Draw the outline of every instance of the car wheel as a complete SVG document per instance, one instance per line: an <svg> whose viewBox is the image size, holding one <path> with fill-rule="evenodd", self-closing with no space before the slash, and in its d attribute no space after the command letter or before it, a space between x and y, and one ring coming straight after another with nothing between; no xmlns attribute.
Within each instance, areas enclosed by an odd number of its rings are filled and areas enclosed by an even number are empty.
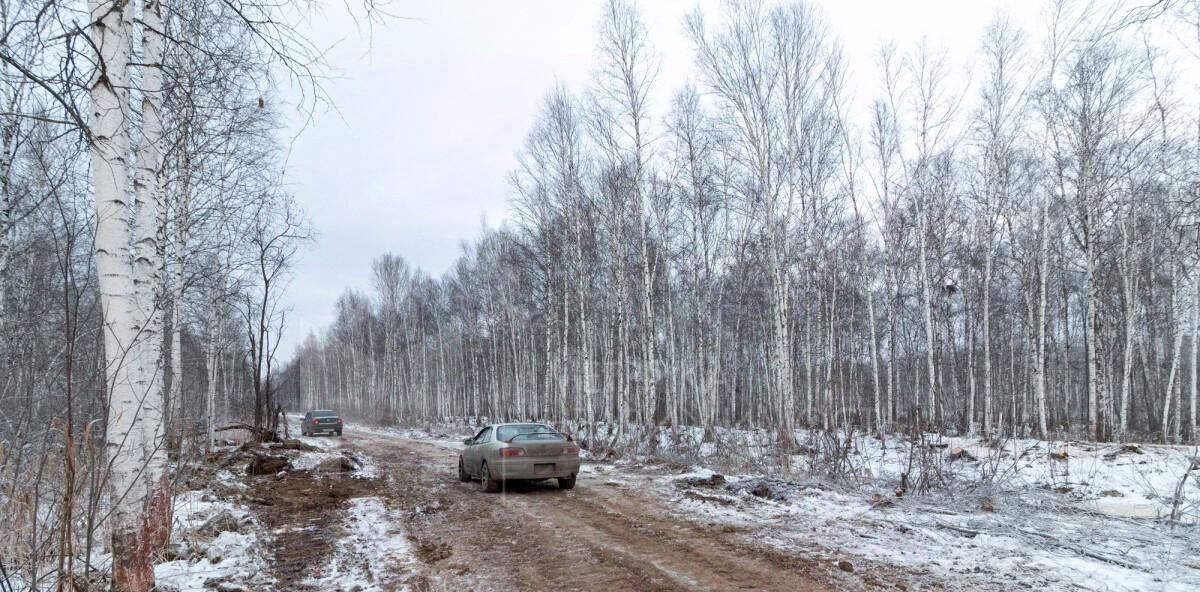
<svg viewBox="0 0 1200 592"><path fill-rule="evenodd" d="M481 467L480 478L480 487L482 492L489 493L494 493L500 490L500 483L492 478L487 464L483 463Z"/></svg>
<svg viewBox="0 0 1200 592"><path fill-rule="evenodd" d="M470 482L470 476L466 473L465 468L461 455L458 462L458 477L460 482Z"/></svg>
<svg viewBox="0 0 1200 592"><path fill-rule="evenodd" d="M576 476L572 475L568 477L561 477L557 479L560 488L564 490L569 490L574 488L576 483Z"/></svg>
<svg viewBox="0 0 1200 592"><path fill-rule="evenodd" d="M336 433L337 436L340 437L342 436L342 431L340 430L339 429Z"/></svg>

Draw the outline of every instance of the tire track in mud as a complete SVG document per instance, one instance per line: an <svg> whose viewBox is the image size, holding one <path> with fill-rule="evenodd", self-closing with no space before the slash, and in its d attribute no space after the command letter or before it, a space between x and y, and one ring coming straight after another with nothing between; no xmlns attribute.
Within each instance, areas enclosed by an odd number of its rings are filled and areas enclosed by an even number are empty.
<svg viewBox="0 0 1200 592"><path fill-rule="evenodd" d="M253 501L257 502L256 514L270 535L270 566L275 577L277 590L316 590L304 582L315 575L315 569L326 563L343 528L344 509L350 499L371 495L378 485L369 481L352 479L342 474L324 476L295 471L280 480L272 476L255 478L251 485Z"/></svg>

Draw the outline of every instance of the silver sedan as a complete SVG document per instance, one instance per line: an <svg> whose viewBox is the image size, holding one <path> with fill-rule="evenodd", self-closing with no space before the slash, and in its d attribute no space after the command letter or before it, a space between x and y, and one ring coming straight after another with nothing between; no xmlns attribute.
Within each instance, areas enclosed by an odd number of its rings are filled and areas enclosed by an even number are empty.
<svg viewBox="0 0 1200 592"><path fill-rule="evenodd" d="M570 437L542 424L524 423L506 423L486 426L473 437L464 440L465 449L460 453L458 464L459 480L465 482L478 478L484 492L497 492L504 481L513 480L538 481L556 478L561 489L573 489L580 466L579 447Z"/></svg>

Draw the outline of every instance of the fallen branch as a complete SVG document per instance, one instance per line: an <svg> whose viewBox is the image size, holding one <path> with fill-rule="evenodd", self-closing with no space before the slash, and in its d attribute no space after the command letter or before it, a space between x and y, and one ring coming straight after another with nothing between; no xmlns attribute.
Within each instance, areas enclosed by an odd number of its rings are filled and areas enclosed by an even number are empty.
<svg viewBox="0 0 1200 592"><path fill-rule="evenodd" d="M1012 526L1011 529L1026 535L1038 537L1046 541L1052 546L1058 547L1075 553L1082 556L1133 570L1143 570L1142 566L1114 557L1089 550L1079 546L1063 542L1053 535L1023 528ZM938 527L967 535L972 538L980 534L985 534L985 531L971 529L937 521L933 523ZM986 534L997 535L1012 534L1002 530L1000 531L986 532Z"/></svg>

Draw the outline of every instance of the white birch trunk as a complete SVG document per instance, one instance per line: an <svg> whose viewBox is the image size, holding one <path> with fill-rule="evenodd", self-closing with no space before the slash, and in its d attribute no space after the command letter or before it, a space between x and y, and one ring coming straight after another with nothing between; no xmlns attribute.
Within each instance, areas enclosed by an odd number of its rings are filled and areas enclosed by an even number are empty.
<svg viewBox="0 0 1200 592"><path fill-rule="evenodd" d="M1178 302L1178 276L1173 274L1177 284L1172 290L1171 304L1175 314L1171 315L1175 318L1171 328L1174 343L1168 380L1164 393L1161 419L1162 425L1161 436L1164 443L1171 443L1171 418L1172 400L1175 395L1175 386L1179 371L1183 340L1185 333L1181 325Z"/></svg>
<svg viewBox="0 0 1200 592"><path fill-rule="evenodd" d="M1097 274L1096 236L1092 233L1090 224L1085 232L1087 236L1086 257L1087 261L1086 284L1087 295L1086 308L1085 337L1087 348L1086 352L1088 373L1088 411L1089 435L1093 441L1099 441L1103 438L1102 423L1100 416L1100 363L1097 351L1098 347L1099 308L1100 290Z"/></svg>
<svg viewBox="0 0 1200 592"><path fill-rule="evenodd" d="M109 484L112 497L111 519L114 590L137 592L153 589L154 577L150 556L165 543L169 530L170 496L162 438L161 350L152 335L157 329L153 316L155 267L161 267L156 238L158 219L152 205L136 213L129 211L129 103L132 6L126 4L92 0L88 6L92 17L91 40L98 53L98 71L91 83L91 163L97 212L96 255L108 377L109 413L106 434L106 450L111 468ZM157 172L158 140L161 136L157 107L161 99L161 75L153 65L144 72L143 141L138 151L141 171ZM154 65L161 61L162 39L155 32L144 35L143 61ZM162 30L158 4L148 2L143 8L143 24L148 31ZM157 182L139 175L138 197L153 201Z"/></svg>
<svg viewBox="0 0 1200 592"><path fill-rule="evenodd" d="M642 384L641 409L641 419L651 432L654 421L655 401L655 393L654 366L655 362L654 345L655 322L652 301L652 291L653 281L647 243L649 239L645 217L645 206L639 203L640 218L639 225L642 234L640 238L641 260L641 282L640 305L644 324L641 333L641 380ZM641 192L639 188L639 202L644 200L641 196Z"/></svg>
<svg viewBox="0 0 1200 592"><path fill-rule="evenodd" d="M993 399L992 386L993 382L992 371L992 358L990 328L991 281L993 261L993 252L989 231L989 236L986 249L983 284L982 305L983 371L984 416L983 423L983 436L989 439L993 437Z"/></svg>
<svg viewBox="0 0 1200 592"><path fill-rule="evenodd" d="M0 359L8 360L7 344L8 340L7 325L8 312L7 307L9 275L8 271L11 254L11 246L13 211L11 176L13 165L13 146L17 132L18 120L15 115L0 116ZM12 114L18 111L14 91L6 82L0 85L0 105ZM8 65L3 63L0 67L0 76L8 79Z"/></svg>
<svg viewBox="0 0 1200 592"><path fill-rule="evenodd" d="M883 434L882 391L882 387L880 377L878 343L872 287L868 284L867 291L868 316L870 339L870 349L874 395L874 420L877 432Z"/></svg>
<svg viewBox="0 0 1200 592"><path fill-rule="evenodd" d="M918 214L919 272L921 277L923 316L926 340L927 380L927 408L926 419L930 427L936 428L936 408L937 404L936 385L936 376L934 344L934 330L932 318L932 292L930 279L928 274L927 233L926 216L923 203ZM985 434L990 434L990 417L989 408L985 400ZM985 336L985 342L989 339Z"/></svg>
<svg viewBox="0 0 1200 592"><path fill-rule="evenodd" d="M579 320L580 374L581 390L580 395L583 400L583 412L589 438L592 436L592 426L595 421L593 405L594 398L592 372L591 335L588 314L587 297L584 278L587 271L584 266L582 212L577 212L575 216L575 263L577 273L576 288L578 296Z"/></svg>
<svg viewBox="0 0 1200 592"><path fill-rule="evenodd" d="M1049 248L1049 195L1043 197L1041 220L1041 238L1039 262L1038 339L1037 347L1036 366L1036 402L1038 406L1039 426L1039 436L1044 439L1048 437L1047 399L1046 377L1047 363L1047 338L1046 331L1048 322L1047 313L1048 302Z"/></svg>
<svg viewBox="0 0 1200 592"><path fill-rule="evenodd" d="M1193 441L1197 441L1197 401L1200 388L1200 383L1197 372L1200 367L1200 347L1198 347L1197 339L1200 334L1200 274L1194 274L1192 282L1193 295L1191 315L1191 325L1190 329L1192 350L1191 363L1191 371L1190 400L1188 419L1189 427L1188 436Z"/></svg>
<svg viewBox="0 0 1200 592"><path fill-rule="evenodd" d="M219 360L219 354L217 346L217 339L216 300L211 303L213 313L206 332L206 354L207 386L205 396L205 429L206 439L205 450L209 452L215 441L215 410L217 387L217 367Z"/></svg>
<svg viewBox="0 0 1200 592"><path fill-rule="evenodd" d="M180 172L180 189L176 199L176 209L174 217L174 246L172 266L170 275L171 301L172 312L170 354L171 388L166 399L169 405L170 429L174 432L173 437L179 439L181 447L186 438L183 410L182 341L182 314L185 255L188 247L188 232L190 196L190 168L185 160Z"/></svg>
<svg viewBox="0 0 1200 592"><path fill-rule="evenodd" d="M1122 279L1125 303L1125 332L1120 400L1119 436L1123 441L1128 430L1128 420L1133 371L1134 325L1136 314L1136 304L1134 300L1135 284L1134 273L1130 259L1130 245L1132 238L1129 234L1135 229L1136 225L1132 219L1127 223L1128 229L1123 239L1122 250Z"/></svg>
<svg viewBox="0 0 1200 592"><path fill-rule="evenodd" d="M976 339L969 306L964 306L964 330L967 353L967 364L968 400L967 423L968 435L975 436L978 426L976 419L977 382L975 372L975 361Z"/></svg>

